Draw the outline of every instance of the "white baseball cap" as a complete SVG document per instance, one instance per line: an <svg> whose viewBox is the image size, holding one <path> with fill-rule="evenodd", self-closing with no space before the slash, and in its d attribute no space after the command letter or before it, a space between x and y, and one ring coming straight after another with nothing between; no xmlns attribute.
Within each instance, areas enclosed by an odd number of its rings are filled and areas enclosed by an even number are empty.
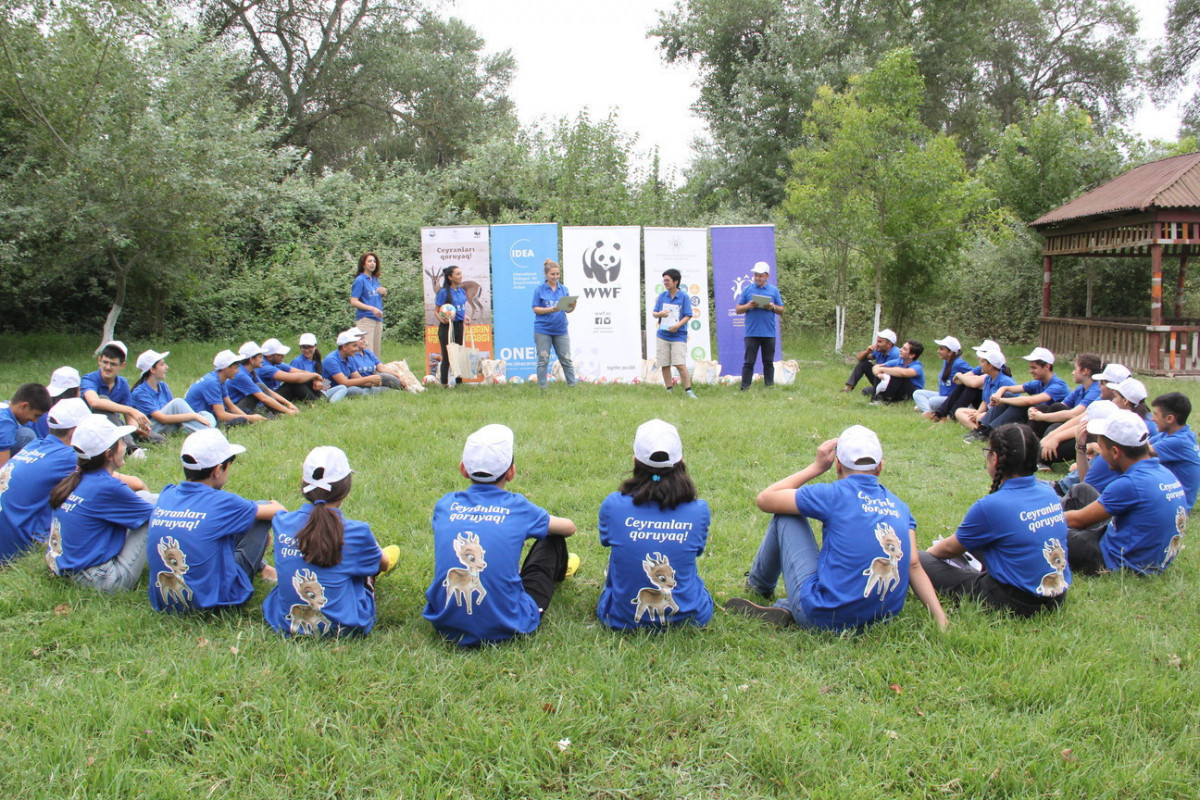
<svg viewBox="0 0 1200 800"><path fill-rule="evenodd" d="M90 407L80 398L69 398L60 401L53 405L46 416L48 427L53 430L67 430L76 427L91 415Z"/></svg>
<svg viewBox="0 0 1200 800"><path fill-rule="evenodd" d="M640 425L636 432L634 444L634 459L647 467L662 468L673 467L683 459L682 443L676 427L660 419L654 419Z"/></svg>
<svg viewBox="0 0 1200 800"><path fill-rule="evenodd" d="M1117 384L1131 377L1131 371L1123 365L1116 363L1108 363L1102 372L1093 376L1093 381L1102 381L1113 384Z"/></svg>
<svg viewBox="0 0 1200 800"><path fill-rule="evenodd" d="M934 341L936 345L945 347L952 352L961 352L962 348L961 342L955 337L951 336L948 336L943 339L935 339Z"/></svg>
<svg viewBox="0 0 1200 800"><path fill-rule="evenodd" d="M127 358L128 350L127 346L121 340L109 340L102 345L101 350L108 347L115 347L121 351L123 358Z"/></svg>
<svg viewBox="0 0 1200 800"><path fill-rule="evenodd" d="M215 428L210 428L192 433L184 441L181 448L181 461L186 469L206 469L222 464L230 458L247 451L244 446L229 443L224 434Z"/></svg>
<svg viewBox="0 0 1200 800"><path fill-rule="evenodd" d="M858 471L871 471L882 462L882 447L876 434L865 426L855 425L843 431L837 440L836 457L841 464L848 469Z"/></svg>
<svg viewBox="0 0 1200 800"><path fill-rule="evenodd" d="M898 338L895 332L890 329L884 329L876 333L876 338L883 338L895 344Z"/></svg>
<svg viewBox="0 0 1200 800"><path fill-rule="evenodd" d="M57 397L67 390L80 387L81 383L80 373L75 368L68 366L64 366L55 370L52 374L51 380L47 388L51 397Z"/></svg>
<svg viewBox="0 0 1200 800"><path fill-rule="evenodd" d="M1129 447L1135 447L1147 444L1149 440L1149 434L1144 420L1132 411L1124 410L1118 410L1110 416L1102 419L1089 420L1087 427L1088 432L1103 436L1113 442L1117 444Z"/></svg>
<svg viewBox="0 0 1200 800"><path fill-rule="evenodd" d="M302 469L303 492L306 494L315 489L330 490L333 484L345 478L354 472L350 467L346 454L339 448L332 446L319 446L311 451L305 458Z"/></svg>
<svg viewBox="0 0 1200 800"><path fill-rule="evenodd" d="M1140 380L1130 377L1117 384L1110 387L1125 399L1135 406L1145 400L1148 395L1145 385Z"/></svg>
<svg viewBox="0 0 1200 800"><path fill-rule="evenodd" d="M240 347L238 352L242 359L248 359L263 353L262 349L255 341L247 341Z"/></svg>
<svg viewBox="0 0 1200 800"><path fill-rule="evenodd" d="M352 326L348 331L354 334L360 338L366 336L366 332L356 326Z"/></svg>
<svg viewBox="0 0 1200 800"><path fill-rule="evenodd" d="M360 336L352 329L341 332L338 336L336 342L338 347L358 341Z"/></svg>
<svg viewBox="0 0 1200 800"><path fill-rule="evenodd" d="M1095 400L1087 406L1084 414L1084 418L1088 424L1095 420L1105 420L1120 410L1116 404L1109 400ZM1088 431L1093 432L1089 426Z"/></svg>
<svg viewBox="0 0 1200 800"><path fill-rule="evenodd" d="M467 437L462 456L462 464L467 474L473 481L481 483L494 483L502 477L513 463L514 437L512 430L504 425L490 423Z"/></svg>
<svg viewBox="0 0 1200 800"><path fill-rule="evenodd" d="M213 365L216 370L221 370L230 366L243 360L242 357L228 349L222 351L214 358Z"/></svg>
<svg viewBox="0 0 1200 800"><path fill-rule="evenodd" d="M86 458L93 458L106 452L120 439L136 430L136 425L115 426L105 415L89 414L86 418L79 422L72 437L72 445L75 451Z"/></svg>
<svg viewBox="0 0 1200 800"><path fill-rule="evenodd" d="M159 361L164 359L169 355L169 351L161 353L159 353L151 349L143 352L138 357L136 363L136 368L140 373L144 373L148 371Z"/></svg>
<svg viewBox="0 0 1200 800"><path fill-rule="evenodd" d="M752 269L752 274L769 274L770 270L770 266L764 261L760 261L755 263Z"/></svg>
<svg viewBox="0 0 1200 800"><path fill-rule="evenodd" d="M298 344L302 347L307 346L316 346L318 342L315 334L309 333L303 333L299 338Z"/></svg>
<svg viewBox="0 0 1200 800"><path fill-rule="evenodd" d="M291 348L285 345L279 340L275 338L270 338L263 343L261 349L263 354L268 356L275 355L285 355L289 352Z"/></svg>
<svg viewBox="0 0 1200 800"><path fill-rule="evenodd" d="M985 360L992 364L998 370L1003 369L1006 364L1006 359L1004 355L998 348L994 350L983 350L979 351L978 355L982 362Z"/></svg>
<svg viewBox="0 0 1200 800"><path fill-rule="evenodd" d="M1049 349L1042 347L1035 347L1031 353L1022 357L1028 361L1042 361L1049 365L1053 365L1055 361L1055 356Z"/></svg>
<svg viewBox="0 0 1200 800"><path fill-rule="evenodd" d="M981 353L987 351L998 351L1001 349L999 344L995 341L990 339L985 339L980 345L972 348L976 353Z"/></svg>

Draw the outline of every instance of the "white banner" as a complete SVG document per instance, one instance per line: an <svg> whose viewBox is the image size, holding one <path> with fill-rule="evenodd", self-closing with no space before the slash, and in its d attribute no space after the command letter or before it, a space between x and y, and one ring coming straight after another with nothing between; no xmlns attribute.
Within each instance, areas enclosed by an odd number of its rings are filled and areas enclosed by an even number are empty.
<svg viewBox="0 0 1200 800"><path fill-rule="evenodd" d="M571 352L579 376L631 379L640 375L642 354L639 298L641 285L640 228L635 226L620 227L564 227L562 231L563 259L563 283L580 298L570 320Z"/></svg>
<svg viewBox="0 0 1200 800"><path fill-rule="evenodd" d="M665 289L661 279L661 274L672 267L681 273L680 291L687 293L693 308L693 316L688 325L687 362L689 370L693 369L697 360L712 359L709 306L708 253L707 230L702 228L645 228L645 306L646 358L653 358L656 352L657 320L650 316L658 297Z"/></svg>

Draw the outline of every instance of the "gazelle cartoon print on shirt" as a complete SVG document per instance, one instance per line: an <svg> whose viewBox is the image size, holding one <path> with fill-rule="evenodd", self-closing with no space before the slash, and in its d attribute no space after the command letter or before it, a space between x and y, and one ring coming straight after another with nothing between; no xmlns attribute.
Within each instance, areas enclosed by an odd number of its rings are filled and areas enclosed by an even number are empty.
<svg viewBox="0 0 1200 800"><path fill-rule="evenodd" d="M654 622L656 614L660 623L666 622L667 613L676 613L680 608L671 595L677 583L674 570L671 566L667 557L656 552L652 555L647 554L642 563L643 569L652 586L641 589L631 602L637 606L634 621L638 622L648 613L650 622Z"/></svg>
<svg viewBox="0 0 1200 800"><path fill-rule="evenodd" d="M290 626L290 631L293 635L302 634L323 634L331 628L332 624L321 611L327 600L323 587L315 573L308 569L300 569L293 576L292 582L295 590L304 603L292 605L286 619Z"/></svg>
<svg viewBox="0 0 1200 800"><path fill-rule="evenodd" d="M182 605L189 603L193 596L193 592L187 585L184 577L188 570L186 555L181 549L178 540L168 535L159 540L156 550L167 569L157 573L154 584L163 603L167 604L173 600Z"/></svg>
<svg viewBox="0 0 1200 800"><path fill-rule="evenodd" d="M487 593L480 580L480 574L488 566L484 560L485 551L480 544L478 535L469 531L458 534L453 543L454 552L465 568L450 568L441 584L446 590L445 604L447 608L453 599L459 607L465 606L466 613L470 615L473 611L473 595L478 595L474 601L477 605L482 603Z"/></svg>
<svg viewBox="0 0 1200 800"><path fill-rule="evenodd" d="M1037 590L1037 594L1049 597L1062 595L1067 589L1068 585L1065 579L1065 572L1068 562L1065 550L1058 538L1051 538L1044 543L1043 556L1054 571L1048 573L1042 577L1041 582Z"/></svg>
<svg viewBox="0 0 1200 800"><path fill-rule="evenodd" d="M880 598L884 597L889 591L900 583L899 563L904 554L901 541L892 526L882 521L875 526L875 535L886 557L875 558L862 574L868 578L862 596L867 598L877 587Z"/></svg>
<svg viewBox="0 0 1200 800"><path fill-rule="evenodd" d="M48 548L45 556L46 562L49 568L55 575L59 574L57 563L57 558L63 555L63 548L60 521L56 518L53 518L51 522L50 530L47 541Z"/></svg>
<svg viewBox="0 0 1200 800"><path fill-rule="evenodd" d="M1187 519L1187 511L1181 506L1177 511L1175 519L1176 530L1177 532L1171 539L1165 552L1165 557L1162 565L1164 569L1178 554L1183 547L1183 539L1186 527Z"/></svg>

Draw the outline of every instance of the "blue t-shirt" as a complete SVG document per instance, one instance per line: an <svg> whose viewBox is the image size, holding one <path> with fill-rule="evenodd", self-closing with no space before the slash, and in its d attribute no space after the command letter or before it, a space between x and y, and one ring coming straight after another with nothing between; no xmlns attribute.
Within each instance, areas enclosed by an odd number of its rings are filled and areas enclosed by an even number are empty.
<svg viewBox="0 0 1200 800"><path fill-rule="evenodd" d="M255 372L255 378L273 391L278 389L282 382L275 377L278 372L290 372L293 368L283 363L276 365L264 359L263 363Z"/></svg>
<svg viewBox="0 0 1200 800"><path fill-rule="evenodd" d="M1012 377L1001 372L994 377L985 375L984 381L981 392L982 403L986 406L995 391L999 388L1005 386L1014 386L1015 383Z"/></svg>
<svg viewBox="0 0 1200 800"><path fill-rule="evenodd" d="M1173 433L1160 432L1152 436L1150 440L1161 464L1173 473L1180 481L1184 489L1188 510L1194 507L1200 482L1200 446L1194 433L1189 426L1185 425Z"/></svg>
<svg viewBox="0 0 1200 800"><path fill-rule="evenodd" d="M746 311L745 315L744 337L777 337L777 314L768 309L755 306ZM769 297L775 305L783 306L781 295L774 285L768 284L761 288L752 282L742 290L737 301L737 305L743 305L752 301L753 295L763 295Z"/></svg>
<svg viewBox="0 0 1200 800"><path fill-rule="evenodd" d="M290 362L290 366L295 369L316 373L319 373L319 367L316 361L304 357L303 355L299 355Z"/></svg>
<svg viewBox="0 0 1200 800"><path fill-rule="evenodd" d="M324 358L322 364L322 376L331 386L339 383L334 376L341 375L345 380L360 376L355 376L356 370L354 364L348 359L342 357L337 349Z"/></svg>
<svg viewBox="0 0 1200 800"><path fill-rule="evenodd" d="M631 496L613 492L603 502L599 511L599 544L611 548L605 583L597 607L597 616L608 626L617 629L653 628L686 623L702 626L708 623L713 613L713 601L697 571L697 558L704 553L711 519L708 504L700 498L667 511L655 503L635 505Z"/></svg>
<svg viewBox="0 0 1200 800"><path fill-rule="evenodd" d="M367 580L380 572L382 552L367 523L343 518L344 531L341 563L331 567L318 567L304 560L296 538L312 513L314 505L306 504L296 511L279 513L272 519L274 551L278 582L264 600L263 611L266 621L277 631L285 635L366 635L373 629L376 613L374 593ZM341 509L330 509L341 517Z"/></svg>
<svg viewBox="0 0 1200 800"><path fill-rule="evenodd" d="M58 570L79 570L105 563L115 557L124 546L128 531L139 527L149 519L154 507L104 468L84 473L78 485L58 509L54 509L49 540L52 555L57 543L63 551L55 557Z"/></svg>
<svg viewBox="0 0 1200 800"><path fill-rule="evenodd" d="M1066 551L1068 530L1060 499L1051 487L1031 476L1008 478L996 492L983 497L972 505L956 532L957 541L986 563L988 572L998 581L1036 596L1051 597L1065 594L1072 581Z"/></svg>
<svg viewBox="0 0 1200 800"><path fill-rule="evenodd" d="M939 377L938 388L939 396L945 397L949 396L955 387L953 379L957 374L973 371L969 364L961 357L957 357L951 364L949 377L945 379L941 377L944 373L944 369L938 373Z"/></svg>
<svg viewBox="0 0 1200 800"><path fill-rule="evenodd" d="M880 484L874 475L852 474L831 483L812 484L799 487L795 497L799 514L819 521L824 525L817 572L804 581L797 593L804 613L816 627L834 630L851 629L895 615L902 609L909 581L910 560L913 556L909 531L916 529L916 522L906 504Z"/></svg>
<svg viewBox="0 0 1200 800"><path fill-rule="evenodd" d="M1086 477L1083 482L1093 487L1098 492L1102 492L1120 473L1113 471L1105 460L1099 454L1091 457L1088 461L1089 467Z"/></svg>
<svg viewBox="0 0 1200 800"><path fill-rule="evenodd" d="M367 376L375 374L377 370L377 366L382 363L378 357L368 348L358 352L353 356L352 363L354 369L362 376Z"/></svg>
<svg viewBox="0 0 1200 800"><path fill-rule="evenodd" d="M101 398L106 398L115 403L128 406L132 405L131 391L127 380L118 374L111 389L104 383L99 370L82 376L79 391L79 397L84 398L87 391L95 391Z"/></svg>
<svg viewBox="0 0 1200 800"><path fill-rule="evenodd" d="M379 294L380 282L376 277L368 276L365 272L357 274L352 285L351 297L357 299L361 302L378 309L382 312L383 308L383 297ZM377 315L356 307L356 320L365 318L382 320L382 315Z"/></svg>
<svg viewBox="0 0 1200 800"><path fill-rule="evenodd" d="M147 557L149 569L149 600L155 610L176 613L243 605L253 594L253 582L236 561L235 548L238 539L255 521L257 504L232 493L197 482L187 481L181 484L165 486L151 515L147 545Z"/></svg>
<svg viewBox="0 0 1200 800"><path fill-rule="evenodd" d="M1113 520L1099 543L1106 565L1111 570L1126 568L1142 574L1159 573L1167 568L1181 547L1187 520L1187 504L1184 490L1178 479L1154 458L1146 458L1134 463L1123 473L1115 478L1102 493L1099 500Z"/></svg>
<svg viewBox="0 0 1200 800"><path fill-rule="evenodd" d="M132 406L148 417L153 413L158 411L174 399L169 386L165 381L160 381L157 390L151 388L148 382L141 383L132 390Z"/></svg>
<svg viewBox="0 0 1200 800"><path fill-rule="evenodd" d="M224 402L229 396L225 383L220 380L216 370L206 374L191 386L185 396L185 400L194 412L213 412L213 407L224 408Z"/></svg>
<svg viewBox="0 0 1200 800"><path fill-rule="evenodd" d="M548 335L565 335L569 331L566 311L556 311L548 314L534 316L534 332ZM560 283L552 290L546 282L535 289L531 307L549 308L557 306L559 300L570 295L569 289Z"/></svg>
<svg viewBox="0 0 1200 800"><path fill-rule="evenodd" d="M1050 397L1049 402L1062 402L1070 391L1065 381L1056 374L1048 382L1037 380L1032 380L1022 385L1022 391L1027 395L1032 396L1044 393ZM1012 393L1006 393L1007 397Z"/></svg>
<svg viewBox="0 0 1200 800"><path fill-rule="evenodd" d="M49 414L45 413L40 416L34 421L26 424L25 426L33 430L35 435L35 439L40 439L45 438L50 435L48 420ZM54 397L51 402L57 402Z"/></svg>
<svg viewBox="0 0 1200 800"><path fill-rule="evenodd" d="M227 381L225 386L227 394L234 403L238 403L246 397L262 391L246 364L241 364L236 374Z"/></svg>
<svg viewBox="0 0 1200 800"><path fill-rule="evenodd" d="M14 416L8 403L0 403L0 450L11 450L15 447L17 430L22 425Z"/></svg>
<svg viewBox="0 0 1200 800"><path fill-rule="evenodd" d="M888 362L900 359L900 347L894 344L888 351L875 351L871 354L870 358L875 361L877 365L886 365Z"/></svg>
<svg viewBox="0 0 1200 800"><path fill-rule="evenodd" d="M77 462L75 450L54 436L30 443L8 461L0 471L0 563L6 562L34 543L46 541L51 524L52 513L49 504L49 495L54 486L72 472Z"/></svg>
<svg viewBox="0 0 1200 800"><path fill-rule="evenodd" d="M522 546L527 538L541 539L548 535L550 514L521 495L489 484L472 484L467 490L446 494L436 503L431 520L434 538L434 578L426 593L427 603L422 614L445 639L467 646L489 641L500 641L536 630L541 618L535 599L524 591L520 575Z"/></svg>
<svg viewBox="0 0 1200 800"><path fill-rule="evenodd" d="M1090 387L1085 389L1084 385L1080 384L1065 397L1062 402L1068 408L1073 408L1079 405L1088 406L1094 401L1100 398L1100 386L1099 382L1093 382Z"/></svg>
<svg viewBox="0 0 1200 800"><path fill-rule="evenodd" d="M672 324L686 318L693 316L693 308L689 295L680 288L673 299L667 291L661 292L656 301L653 312L663 311L666 305L678 306L678 313ZM676 331L672 332L665 329L660 325L657 329L657 338L667 341L687 342L688 330L686 323ZM656 320L657 323L666 323L667 319Z"/></svg>
<svg viewBox="0 0 1200 800"><path fill-rule="evenodd" d="M465 320L465 312L467 304L467 295L465 290L461 288L443 288L437 293L435 301L436 306L440 308L443 304L450 303L456 307L456 313L453 319L460 322Z"/></svg>
<svg viewBox="0 0 1200 800"><path fill-rule="evenodd" d="M925 385L925 376L923 366L919 360L914 360L908 363L904 363L900 356L885 363L883 366L888 367L912 368L916 374L908 379L911 383L914 389L923 389Z"/></svg>

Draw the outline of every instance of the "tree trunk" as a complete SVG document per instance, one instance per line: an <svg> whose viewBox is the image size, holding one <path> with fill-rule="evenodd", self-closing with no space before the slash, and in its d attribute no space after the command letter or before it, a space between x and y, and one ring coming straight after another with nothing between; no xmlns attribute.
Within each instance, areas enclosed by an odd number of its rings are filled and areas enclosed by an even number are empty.
<svg viewBox="0 0 1200 800"><path fill-rule="evenodd" d="M877 262L875 272L875 297L874 326L872 334L872 341L875 335L881 330L882 285L882 265Z"/></svg>
<svg viewBox="0 0 1200 800"><path fill-rule="evenodd" d="M116 289L114 299L106 318L103 328L100 342L96 350L97 356L105 344L115 338L115 326L122 310L126 292L127 278L127 267L121 263L116 253L110 250L108 254L116 276Z"/></svg>

